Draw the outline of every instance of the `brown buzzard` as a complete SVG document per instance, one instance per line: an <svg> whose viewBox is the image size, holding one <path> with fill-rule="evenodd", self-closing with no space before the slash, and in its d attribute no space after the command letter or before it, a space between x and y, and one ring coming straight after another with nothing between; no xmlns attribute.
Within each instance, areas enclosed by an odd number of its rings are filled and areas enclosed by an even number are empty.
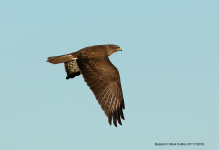
<svg viewBox="0 0 219 150"><path fill-rule="evenodd" d="M121 118L124 120L123 110L125 107L120 79L119 73L117 69L111 62L108 57L109 56L118 51L123 51L120 47L116 45L108 44L110 45L97 45L84 48L76 52L64 55L58 56L48 57L47 61L53 64L64 63L67 74L66 79L73 78L82 74L85 81L90 88L94 94L99 104L105 113L108 118L109 123L111 126L112 119L115 126L117 127L117 120L120 125L122 125Z"/></svg>

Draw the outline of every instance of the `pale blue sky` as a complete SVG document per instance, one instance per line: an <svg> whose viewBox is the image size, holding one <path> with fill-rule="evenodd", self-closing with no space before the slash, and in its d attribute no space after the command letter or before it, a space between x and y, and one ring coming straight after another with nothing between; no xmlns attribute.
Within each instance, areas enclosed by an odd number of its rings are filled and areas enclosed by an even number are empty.
<svg viewBox="0 0 219 150"><path fill-rule="evenodd" d="M0 59L1 64L0 93L0 150L79 150L102 149L106 150L119 149L133 150L154 149L190 149L194 150L209 149L218 149L219 133L219 26L219 0L185 0L181 1L171 0L160 1L134 0L113 0L109 1L91 0L75 0L61 1L53 0L21 1L9 0L0 2L0 48L1 52ZM107 118L87 85L81 76L69 80L65 79L66 75L63 64L53 65L46 62L47 57L74 52L84 47L98 44L118 44L123 50L112 55L110 59L120 72L121 81L126 108L124 112L125 120L122 127L109 126ZM166 143L204 143L206 146L165 146L159 147L154 145L161 142Z"/></svg>

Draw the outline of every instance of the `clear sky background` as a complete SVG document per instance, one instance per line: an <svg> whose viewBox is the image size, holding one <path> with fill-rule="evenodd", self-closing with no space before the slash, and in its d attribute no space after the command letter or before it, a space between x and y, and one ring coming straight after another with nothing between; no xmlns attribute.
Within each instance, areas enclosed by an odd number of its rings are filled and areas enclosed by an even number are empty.
<svg viewBox="0 0 219 150"><path fill-rule="evenodd" d="M219 133L219 26L219 0L185 0L181 1L171 0L160 1L136 0L89 0L40 0L34 1L22 0L18 1L12 0L1 0L0 5L0 64L1 68L0 89L0 150L74 150L102 149L106 150L119 149L133 150L154 149L164 150L175 149L190 149L194 150L209 149L218 149ZM108 120L91 91L81 76L69 80L65 79L66 75L63 64L53 65L46 62L47 57L70 53L85 47L99 44L117 44L124 50L111 55L110 59L120 72L122 86L126 109L124 111L125 119L122 126L115 127L108 124ZM204 143L204 146L155 146L155 143Z"/></svg>

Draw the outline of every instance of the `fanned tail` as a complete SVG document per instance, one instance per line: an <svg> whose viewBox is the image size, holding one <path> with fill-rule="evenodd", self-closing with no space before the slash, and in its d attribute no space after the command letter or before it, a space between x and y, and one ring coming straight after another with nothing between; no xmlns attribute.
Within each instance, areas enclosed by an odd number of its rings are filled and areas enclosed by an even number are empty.
<svg viewBox="0 0 219 150"><path fill-rule="evenodd" d="M71 61L75 59L78 59L76 58L70 54L66 54L68 55L55 56L46 58L49 59L46 61L53 64L57 64L66 62Z"/></svg>

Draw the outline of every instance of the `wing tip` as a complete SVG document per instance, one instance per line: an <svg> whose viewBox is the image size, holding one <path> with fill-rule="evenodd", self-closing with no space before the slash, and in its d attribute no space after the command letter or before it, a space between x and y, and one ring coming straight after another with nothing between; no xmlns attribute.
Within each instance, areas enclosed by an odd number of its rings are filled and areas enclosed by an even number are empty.
<svg viewBox="0 0 219 150"><path fill-rule="evenodd" d="M116 111L112 112L108 115L108 121L111 127L112 121L113 119L113 123L116 128L117 126L117 121L122 127L122 123L121 119L125 120L123 112L124 106L124 101L123 99L122 102L123 100L122 104L121 102L120 105Z"/></svg>
<svg viewBox="0 0 219 150"><path fill-rule="evenodd" d="M66 76L66 78L67 80L71 78L75 78L75 77L80 75L81 74L80 71L78 72L76 72L72 74Z"/></svg>

